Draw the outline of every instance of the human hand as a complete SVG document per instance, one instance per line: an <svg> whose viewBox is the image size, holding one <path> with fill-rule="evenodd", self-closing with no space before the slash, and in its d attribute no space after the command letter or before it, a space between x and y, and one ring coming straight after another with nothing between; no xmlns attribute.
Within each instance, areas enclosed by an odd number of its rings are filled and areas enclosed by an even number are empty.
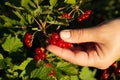
<svg viewBox="0 0 120 80"><path fill-rule="evenodd" d="M116 19L116 20L111 21L103 24L96 27L84 29L70 30L64 30L60 32L60 35L63 40L67 42L74 43L80 43L78 44L88 43L92 42L93 44L87 47L86 50L76 49L77 48L71 49L67 49L58 47L54 45L49 45L47 48L48 50L52 52L56 55L74 64L76 64L82 66L88 66L95 67L100 69L104 69L108 68L111 64L119 58L120 58L120 19ZM94 48L91 48L91 46L93 47L94 45Z"/></svg>

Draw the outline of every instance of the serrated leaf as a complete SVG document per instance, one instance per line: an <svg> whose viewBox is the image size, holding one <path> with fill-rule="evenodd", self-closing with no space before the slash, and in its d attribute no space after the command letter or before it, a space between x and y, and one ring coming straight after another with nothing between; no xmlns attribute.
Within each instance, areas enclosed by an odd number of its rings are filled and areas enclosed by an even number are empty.
<svg viewBox="0 0 120 80"><path fill-rule="evenodd" d="M71 4L75 4L76 2L76 0L65 0L66 3Z"/></svg>
<svg viewBox="0 0 120 80"><path fill-rule="evenodd" d="M59 0L49 0L50 5L53 7L55 6L58 1Z"/></svg>
<svg viewBox="0 0 120 80"><path fill-rule="evenodd" d="M97 80L95 78L96 70L95 68L92 72L89 68L90 67L83 67L81 70L80 75L79 76L81 80Z"/></svg>
<svg viewBox="0 0 120 80"><path fill-rule="evenodd" d="M78 69L76 67L69 63L65 62L60 62L57 64L57 68L60 70L61 70L67 74L78 74Z"/></svg>
<svg viewBox="0 0 120 80"><path fill-rule="evenodd" d="M39 5L38 8L37 8L33 11L31 11L32 15L35 16L36 16L42 13L42 9Z"/></svg>
<svg viewBox="0 0 120 80"><path fill-rule="evenodd" d="M34 60L32 58L28 58L22 62L19 66L18 69L23 70L25 69L28 64L29 62L30 64L30 61Z"/></svg>
<svg viewBox="0 0 120 80"><path fill-rule="evenodd" d="M21 12L15 11L12 12L20 19L20 22L18 22L22 25L27 24L27 23L24 16L21 14L19 13Z"/></svg>
<svg viewBox="0 0 120 80"><path fill-rule="evenodd" d="M12 53L10 52L15 52L16 51L23 46L23 44L20 39L16 36L12 37L10 34L6 39L4 43L2 44L2 48L6 51Z"/></svg>
<svg viewBox="0 0 120 80"><path fill-rule="evenodd" d="M55 76L57 79L58 80L59 80L65 76L59 71L59 70L55 68L54 70Z"/></svg>
<svg viewBox="0 0 120 80"><path fill-rule="evenodd" d="M8 27L13 25L20 24L15 20L10 18L4 15L0 15L0 18L4 20L4 24L2 26Z"/></svg>
<svg viewBox="0 0 120 80"><path fill-rule="evenodd" d="M52 68L44 66L42 67L37 68L31 72L31 78L36 78L44 80L47 80L48 75L51 69Z"/></svg>
<svg viewBox="0 0 120 80"><path fill-rule="evenodd" d="M24 10L22 7L18 7L14 5L9 2L5 2L5 6L6 5L15 9Z"/></svg>

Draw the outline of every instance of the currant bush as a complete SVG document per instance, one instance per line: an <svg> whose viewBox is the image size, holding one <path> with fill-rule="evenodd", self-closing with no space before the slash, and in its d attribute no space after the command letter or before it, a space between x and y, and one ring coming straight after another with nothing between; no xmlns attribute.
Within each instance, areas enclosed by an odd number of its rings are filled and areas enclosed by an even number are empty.
<svg viewBox="0 0 120 80"><path fill-rule="evenodd" d="M95 49L95 47L93 43L88 43L78 44L68 43L61 39L60 34L59 34L61 30L70 29L75 29L86 28L97 25L103 21L106 20L120 16L119 15L119 7L120 1L118 0L109 0L105 1L101 0L100 1L90 0L1 0L0 3L0 80L119 80L120 78L120 65L119 60L114 63L107 69L103 70L99 70L95 68L88 67L84 67L72 64L56 56L52 53L46 50L46 47L51 44L62 48L73 49L75 48L80 50L85 51L89 48L91 49ZM103 4L102 6L100 5Z"/></svg>

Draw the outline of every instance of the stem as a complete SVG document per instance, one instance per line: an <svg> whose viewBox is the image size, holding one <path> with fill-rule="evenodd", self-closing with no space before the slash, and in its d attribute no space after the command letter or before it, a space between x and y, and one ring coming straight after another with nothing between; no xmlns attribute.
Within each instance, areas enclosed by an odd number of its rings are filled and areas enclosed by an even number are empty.
<svg viewBox="0 0 120 80"><path fill-rule="evenodd" d="M79 10L83 15L84 13L80 8Z"/></svg>
<svg viewBox="0 0 120 80"><path fill-rule="evenodd" d="M42 30L42 26L41 25L36 19L36 18L33 17L35 21L38 25L41 30Z"/></svg>

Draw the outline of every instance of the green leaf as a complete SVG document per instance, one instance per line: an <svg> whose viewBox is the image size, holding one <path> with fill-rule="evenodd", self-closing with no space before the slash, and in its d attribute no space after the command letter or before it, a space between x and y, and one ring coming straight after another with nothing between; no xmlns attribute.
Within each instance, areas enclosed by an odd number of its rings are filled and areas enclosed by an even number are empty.
<svg viewBox="0 0 120 80"><path fill-rule="evenodd" d="M79 80L78 76L76 75L72 76L70 76L71 79L69 80Z"/></svg>
<svg viewBox="0 0 120 80"><path fill-rule="evenodd" d="M23 70L25 69L28 64L29 62L30 64L30 61L34 60L32 58L28 58L22 62L19 66L18 69Z"/></svg>
<svg viewBox="0 0 120 80"><path fill-rule="evenodd" d="M15 52L16 51L23 46L23 44L20 39L16 36L12 37L10 34L6 39L4 43L3 42L2 47L5 51L10 52Z"/></svg>
<svg viewBox="0 0 120 80"><path fill-rule="evenodd" d="M29 2L30 4L31 0L21 0L21 6L26 7L24 8L30 9Z"/></svg>
<svg viewBox="0 0 120 80"><path fill-rule="evenodd" d="M53 7L55 6L58 1L59 0L49 0L50 5Z"/></svg>
<svg viewBox="0 0 120 80"><path fill-rule="evenodd" d="M43 80L47 80L48 75L51 69L52 68L44 66L42 67L37 68L31 72L31 78L38 78Z"/></svg>
<svg viewBox="0 0 120 80"><path fill-rule="evenodd" d="M59 70L55 68L54 70L55 76L57 79L58 80L59 80L65 76L59 71Z"/></svg>
<svg viewBox="0 0 120 80"><path fill-rule="evenodd" d="M71 4L75 4L76 2L76 0L65 0L66 3Z"/></svg>
<svg viewBox="0 0 120 80"><path fill-rule="evenodd" d="M12 67L13 66L12 61L13 60L9 57L5 58L4 60L7 66Z"/></svg>
<svg viewBox="0 0 120 80"><path fill-rule="evenodd" d="M62 71L66 73L67 74L71 75L72 74L78 74L78 70L75 65L74 67L72 64L65 62L60 62L57 64L57 68Z"/></svg>
<svg viewBox="0 0 120 80"><path fill-rule="evenodd" d="M31 11L31 13L33 16L37 16L42 13L42 9L39 5L38 8L37 8L33 11Z"/></svg>
<svg viewBox="0 0 120 80"><path fill-rule="evenodd" d="M4 60L0 60L0 69L2 69L6 67L5 62Z"/></svg>
<svg viewBox="0 0 120 80"><path fill-rule="evenodd" d="M69 76L64 76L59 80L70 80Z"/></svg>
<svg viewBox="0 0 120 80"><path fill-rule="evenodd" d="M4 20L4 24L2 26L8 27L14 25L19 24L18 21L15 20L8 17L4 15L0 15L0 18Z"/></svg>
<svg viewBox="0 0 120 80"><path fill-rule="evenodd" d="M97 80L95 78L96 70L95 68L92 72L89 68L90 67L83 67L81 70L80 75L79 76L81 80Z"/></svg>
<svg viewBox="0 0 120 80"><path fill-rule="evenodd" d="M3 56L3 55L0 53L0 60L5 58Z"/></svg>
<svg viewBox="0 0 120 80"><path fill-rule="evenodd" d="M22 25L27 24L27 23L24 16L18 11L13 11L13 12L20 20L19 24L20 23Z"/></svg>
<svg viewBox="0 0 120 80"><path fill-rule="evenodd" d="M5 6L6 5L15 9L24 10L21 6L19 7L18 7L14 5L9 2L5 2Z"/></svg>

